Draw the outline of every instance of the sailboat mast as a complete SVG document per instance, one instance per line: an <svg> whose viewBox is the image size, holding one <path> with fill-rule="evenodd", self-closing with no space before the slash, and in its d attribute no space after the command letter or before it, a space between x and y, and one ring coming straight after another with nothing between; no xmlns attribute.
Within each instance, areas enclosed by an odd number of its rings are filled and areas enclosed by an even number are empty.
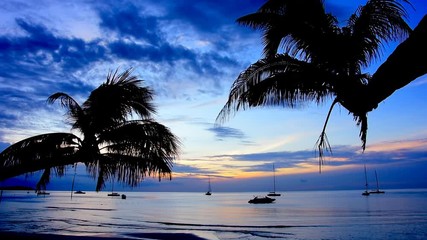
<svg viewBox="0 0 427 240"><path fill-rule="evenodd" d="M365 182L366 192L368 190L368 186L367 175L366 168L366 164L364 165L365 177Z"/></svg>
<svg viewBox="0 0 427 240"><path fill-rule="evenodd" d="M377 189L379 192L379 185L376 169L375 171L375 175L376 179Z"/></svg>
<svg viewBox="0 0 427 240"><path fill-rule="evenodd" d="M273 181L274 179L273 186L273 191L275 192L276 189L275 188L276 184L274 183L276 182L275 179L275 168L273 163Z"/></svg>

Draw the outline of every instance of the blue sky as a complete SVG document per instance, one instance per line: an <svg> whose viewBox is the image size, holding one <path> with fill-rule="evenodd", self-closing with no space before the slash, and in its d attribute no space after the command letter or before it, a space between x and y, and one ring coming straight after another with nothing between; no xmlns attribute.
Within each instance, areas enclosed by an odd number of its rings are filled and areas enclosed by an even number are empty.
<svg viewBox="0 0 427 240"><path fill-rule="evenodd" d="M175 162L172 181L164 180L159 183L156 178L149 178L133 190L154 191L205 191L207 187L207 176L211 176L213 191L269 191L272 186L272 163L276 165L277 187L281 191L294 190L363 188L363 164L367 164L370 181L374 181L374 169L378 172L383 188L427 187L427 147L426 108L427 76L423 76L393 94L368 115L369 127L366 152L361 153L358 129L351 115L342 107L334 108L327 130L334 155L328 156L320 174L314 151L315 143L322 129L329 105L311 105L301 109L266 108L249 110L238 113L220 126L215 126L215 118L226 101L232 82L247 66L262 57L261 33L235 24L235 20L239 17L256 11L265 1L261 0L200 0L93 1L79 0L66 2L42 0L23 1L5 0L0 7L0 150L26 137L49 132L70 132L62 109L57 105L46 105L46 98L57 91L66 92L82 103L92 90L105 80L108 71L133 67L136 75L155 91L155 103L158 109L156 120L169 127L182 140L182 151L179 159ZM363 1L325 0L326 8L343 22ZM414 8L408 6L409 24L413 28L427 12L427 5L424 0L412 1ZM68 189L75 171L69 171L66 177L53 179L48 189ZM83 167L79 165L77 183L87 190L95 189L95 181L86 175ZM365 71L373 73L397 44L389 44L384 47L382 56ZM30 178L19 177L1 184L32 184L37 174Z"/></svg>

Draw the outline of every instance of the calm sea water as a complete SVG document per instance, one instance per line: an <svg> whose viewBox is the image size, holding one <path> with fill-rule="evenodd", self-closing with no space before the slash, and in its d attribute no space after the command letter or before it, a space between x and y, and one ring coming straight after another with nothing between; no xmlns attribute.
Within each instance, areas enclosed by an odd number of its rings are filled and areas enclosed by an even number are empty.
<svg viewBox="0 0 427 240"><path fill-rule="evenodd" d="M214 193L210 196L206 196L202 193L126 192L127 199L123 200L119 197L108 197L106 192L87 192L83 195L74 195L70 199L70 192L52 191L49 196L36 196L34 192L18 191L4 191L0 204L0 231L15 231L31 233L53 233L69 235L99 235L152 232L176 232L193 233L207 239L371 239L427 239L427 189L415 190L389 190L384 194L371 195L367 197L361 196L361 191L325 191L285 192L272 204L247 204L248 200L259 193Z"/></svg>

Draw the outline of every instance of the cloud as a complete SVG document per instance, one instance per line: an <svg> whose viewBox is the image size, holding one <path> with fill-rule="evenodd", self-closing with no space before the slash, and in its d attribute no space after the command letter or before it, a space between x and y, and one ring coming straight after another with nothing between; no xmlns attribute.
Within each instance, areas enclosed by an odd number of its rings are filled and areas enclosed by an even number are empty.
<svg viewBox="0 0 427 240"><path fill-rule="evenodd" d="M91 63L105 58L105 48L96 41L86 43L83 39L58 37L41 24L33 23L24 19L16 19L18 26L27 34L24 36L1 36L0 41L1 59L3 63L8 63L9 66L14 65L23 70L28 69L28 65L31 64L31 67L45 68L49 68L59 67L63 70L67 71L78 69L87 66ZM28 75L35 72L27 72ZM9 73L12 71L1 71Z"/></svg>
<svg viewBox="0 0 427 240"><path fill-rule="evenodd" d="M219 127L212 127L207 129L207 130L212 132L215 133L216 137L220 139L227 138L234 138L241 139L246 138L245 134L240 130L238 129L227 127L217 126Z"/></svg>
<svg viewBox="0 0 427 240"><path fill-rule="evenodd" d="M118 38L123 38L132 37L139 40L144 41L144 43L149 45L156 46L163 41L159 30L158 21L157 17L142 15L140 9L136 8L134 4L128 4L123 7L117 8L106 8L99 12L100 20L101 20L100 25L102 29L111 31L118 34Z"/></svg>
<svg viewBox="0 0 427 240"><path fill-rule="evenodd" d="M376 151L371 151L367 149L364 153L361 153L359 147L351 146L333 146L333 154L325 157L323 168L333 169L339 167L352 167L365 164L385 167L396 164L409 165L419 162L427 162L427 140L422 140L400 141L375 144L372 145L372 149L376 149ZM313 167L318 165L318 160L315 154L314 150L304 150L300 151L283 151L240 154L232 154L209 156L213 159L227 159L226 163L229 164L231 162L235 163L239 162L244 166L243 162L253 163L255 164L247 164L245 171L250 172L266 171L271 168L271 164L274 163L277 169L282 168L289 168L302 169L311 166ZM387 148L380 149L385 145L400 145L406 147L393 149Z"/></svg>
<svg viewBox="0 0 427 240"><path fill-rule="evenodd" d="M181 164L178 163L174 165L173 168L174 176L177 172L177 174L182 173L202 174L205 174L207 171L204 170L193 166Z"/></svg>

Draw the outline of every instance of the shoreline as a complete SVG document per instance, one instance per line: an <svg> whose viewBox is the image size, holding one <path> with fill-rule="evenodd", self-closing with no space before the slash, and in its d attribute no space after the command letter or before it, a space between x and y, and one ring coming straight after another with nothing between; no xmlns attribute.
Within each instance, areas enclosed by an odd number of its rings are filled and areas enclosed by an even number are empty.
<svg viewBox="0 0 427 240"><path fill-rule="evenodd" d="M28 233L8 231L0 231L0 239L28 240L87 240L112 240L135 239L144 239L167 240L208 240L208 239L200 237L195 234L191 233L181 233L173 232L175 233L157 232L135 233L113 234L87 235L67 235L44 233Z"/></svg>

